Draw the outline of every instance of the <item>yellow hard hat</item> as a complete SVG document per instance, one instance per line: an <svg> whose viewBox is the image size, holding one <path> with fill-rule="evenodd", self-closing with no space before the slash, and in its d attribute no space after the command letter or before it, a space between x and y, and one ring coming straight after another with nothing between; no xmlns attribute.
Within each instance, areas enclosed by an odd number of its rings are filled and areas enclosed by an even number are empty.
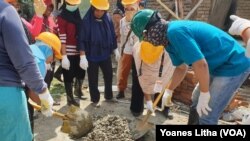
<svg viewBox="0 0 250 141"><path fill-rule="evenodd" d="M109 1L107 0L90 0L91 5L95 7L96 9L101 10L108 10L110 5L109 6Z"/></svg>
<svg viewBox="0 0 250 141"><path fill-rule="evenodd" d="M155 46L148 42L144 41L142 41L141 44L140 53L140 57L144 63L145 62L147 64L152 64L156 62L162 54L164 50L164 47L162 46Z"/></svg>
<svg viewBox="0 0 250 141"><path fill-rule="evenodd" d="M61 50L61 42L58 37L54 34L49 32L43 32L39 34L36 38L36 40L40 40L45 43L51 47L52 47L54 53L56 58L58 59L62 59Z"/></svg>
<svg viewBox="0 0 250 141"><path fill-rule="evenodd" d="M133 4L139 1L137 0L122 0L122 4L125 5Z"/></svg>
<svg viewBox="0 0 250 141"><path fill-rule="evenodd" d="M66 2L72 5L77 5L81 3L81 0L66 0Z"/></svg>

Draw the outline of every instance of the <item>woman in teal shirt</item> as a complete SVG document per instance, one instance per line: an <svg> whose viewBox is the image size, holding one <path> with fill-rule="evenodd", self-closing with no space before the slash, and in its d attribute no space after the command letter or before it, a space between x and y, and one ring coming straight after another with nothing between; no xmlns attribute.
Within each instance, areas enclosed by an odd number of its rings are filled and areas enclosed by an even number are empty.
<svg viewBox="0 0 250 141"><path fill-rule="evenodd" d="M250 73L250 60L245 55L245 49L235 40L225 32L213 26L203 22L195 21L184 21L184 20L168 22L160 18L159 14L155 11L148 9L139 12L135 15L132 21L132 30L139 38L154 45L155 47L160 46L165 46L165 48L169 54L173 64L176 68L173 75L171 83L167 87L163 96L163 102L167 96L172 95L173 90L178 86L183 79L187 71L189 64L193 68L195 75L199 82L193 92L192 99L192 103L189 118L189 124L217 124L220 116L233 97L235 91L239 88Z"/></svg>

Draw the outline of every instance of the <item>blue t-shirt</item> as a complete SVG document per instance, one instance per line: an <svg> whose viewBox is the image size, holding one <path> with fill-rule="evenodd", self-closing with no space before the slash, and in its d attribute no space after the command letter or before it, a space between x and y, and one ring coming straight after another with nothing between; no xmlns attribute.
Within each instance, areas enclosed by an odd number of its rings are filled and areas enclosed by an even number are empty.
<svg viewBox="0 0 250 141"><path fill-rule="evenodd" d="M169 23L167 32L166 37L169 41L169 45L165 48L169 54L171 59L174 66L178 66L184 63L190 65L197 61L205 58L208 64L209 68L210 74L216 76L234 76L238 75L243 72L250 67L250 60L245 55L245 49L235 40L229 35L225 32L213 26L203 22L195 21L173 21Z"/></svg>
<svg viewBox="0 0 250 141"><path fill-rule="evenodd" d="M46 67L45 63L46 65L46 60L44 55L40 49L39 49L37 45L33 44L34 45L30 45L30 47L32 51L34 57L39 70L43 78L45 78L46 72Z"/></svg>

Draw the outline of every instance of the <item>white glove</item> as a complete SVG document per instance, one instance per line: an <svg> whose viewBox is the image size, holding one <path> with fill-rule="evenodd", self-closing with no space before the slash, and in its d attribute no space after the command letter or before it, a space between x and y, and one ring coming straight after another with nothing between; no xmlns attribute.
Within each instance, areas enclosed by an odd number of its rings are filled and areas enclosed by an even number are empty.
<svg viewBox="0 0 250 141"><path fill-rule="evenodd" d="M210 94L209 92L205 92L204 94L204 92L200 92L200 94L198 102L196 109L200 117L202 116L202 114L208 115L208 111L212 111L212 109L208 106L210 98Z"/></svg>
<svg viewBox="0 0 250 141"><path fill-rule="evenodd" d="M121 56L119 50L116 48L114 51L115 56L117 63L119 61Z"/></svg>
<svg viewBox="0 0 250 141"><path fill-rule="evenodd" d="M247 42L245 56L249 58L250 58L250 39L248 39L248 42Z"/></svg>
<svg viewBox="0 0 250 141"><path fill-rule="evenodd" d="M46 9L46 6L43 0L34 0L34 9L36 13L37 16L42 17Z"/></svg>
<svg viewBox="0 0 250 141"><path fill-rule="evenodd" d="M245 125L250 125L250 113L246 114L244 114L242 120L242 124Z"/></svg>
<svg viewBox="0 0 250 141"><path fill-rule="evenodd" d="M153 104L151 100L147 101L146 100L147 108L147 109L153 113L154 113Z"/></svg>
<svg viewBox="0 0 250 141"><path fill-rule="evenodd" d="M232 21L233 19L233 22L230 28L229 29L229 33L232 35L242 35L243 31L250 27L250 21L246 19L241 18L235 15L231 15L230 18Z"/></svg>
<svg viewBox="0 0 250 141"><path fill-rule="evenodd" d="M53 99L50 94L47 88L46 91L41 94L38 95L40 99L41 103L41 110L42 114L43 114L47 117L49 117L53 115L52 107L53 105L53 101L54 103Z"/></svg>
<svg viewBox="0 0 250 141"><path fill-rule="evenodd" d="M65 70L69 70L70 66L70 63L67 57L67 55L63 55L62 58L62 68L67 69Z"/></svg>
<svg viewBox="0 0 250 141"><path fill-rule="evenodd" d="M87 70L88 66L88 62L86 58L86 55L81 55L80 58L80 66L83 70Z"/></svg>
<svg viewBox="0 0 250 141"><path fill-rule="evenodd" d="M46 70L48 71L52 71L52 68L50 62L48 65L46 62Z"/></svg>
<svg viewBox="0 0 250 141"><path fill-rule="evenodd" d="M173 106L173 104L171 100L172 99L172 95L173 91L168 89L166 89L162 98L162 102L161 109L165 109L163 108L166 106L168 107Z"/></svg>

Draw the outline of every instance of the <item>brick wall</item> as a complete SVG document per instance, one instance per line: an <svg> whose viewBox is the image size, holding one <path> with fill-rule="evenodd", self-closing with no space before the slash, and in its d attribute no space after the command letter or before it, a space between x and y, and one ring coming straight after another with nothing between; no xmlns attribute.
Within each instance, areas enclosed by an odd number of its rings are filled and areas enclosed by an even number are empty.
<svg viewBox="0 0 250 141"><path fill-rule="evenodd" d="M191 70L189 70L186 75L184 79L181 83L175 90L173 95L173 99L177 101L179 101L185 104L190 105L191 105L191 99L192 93L194 88L198 82L198 81L195 77L194 72Z"/></svg>
<svg viewBox="0 0 250 141"><path fill-rule="evenodd" d="M209 13L211 1L213 0L204 0L200 7L197 10L194 17L190 18L192 19L197 20L207 21ZM250 19L250 0L238 0L237 15ZM156 0L147 0L148 2L147 4L148 8L155 9L157 9L162 15L165 19L168 15L168 13L158 2L157 4ZM200 1L198 0L183 0L184 4L184 15L186 16L190 10L194 7L194 3ZM164 3L170 8L174 6L174 0L162 0L163 4ZM112 6L110 8L112 12L115 7L116 1L117 0L109 0L111 5Z"/></svg>

